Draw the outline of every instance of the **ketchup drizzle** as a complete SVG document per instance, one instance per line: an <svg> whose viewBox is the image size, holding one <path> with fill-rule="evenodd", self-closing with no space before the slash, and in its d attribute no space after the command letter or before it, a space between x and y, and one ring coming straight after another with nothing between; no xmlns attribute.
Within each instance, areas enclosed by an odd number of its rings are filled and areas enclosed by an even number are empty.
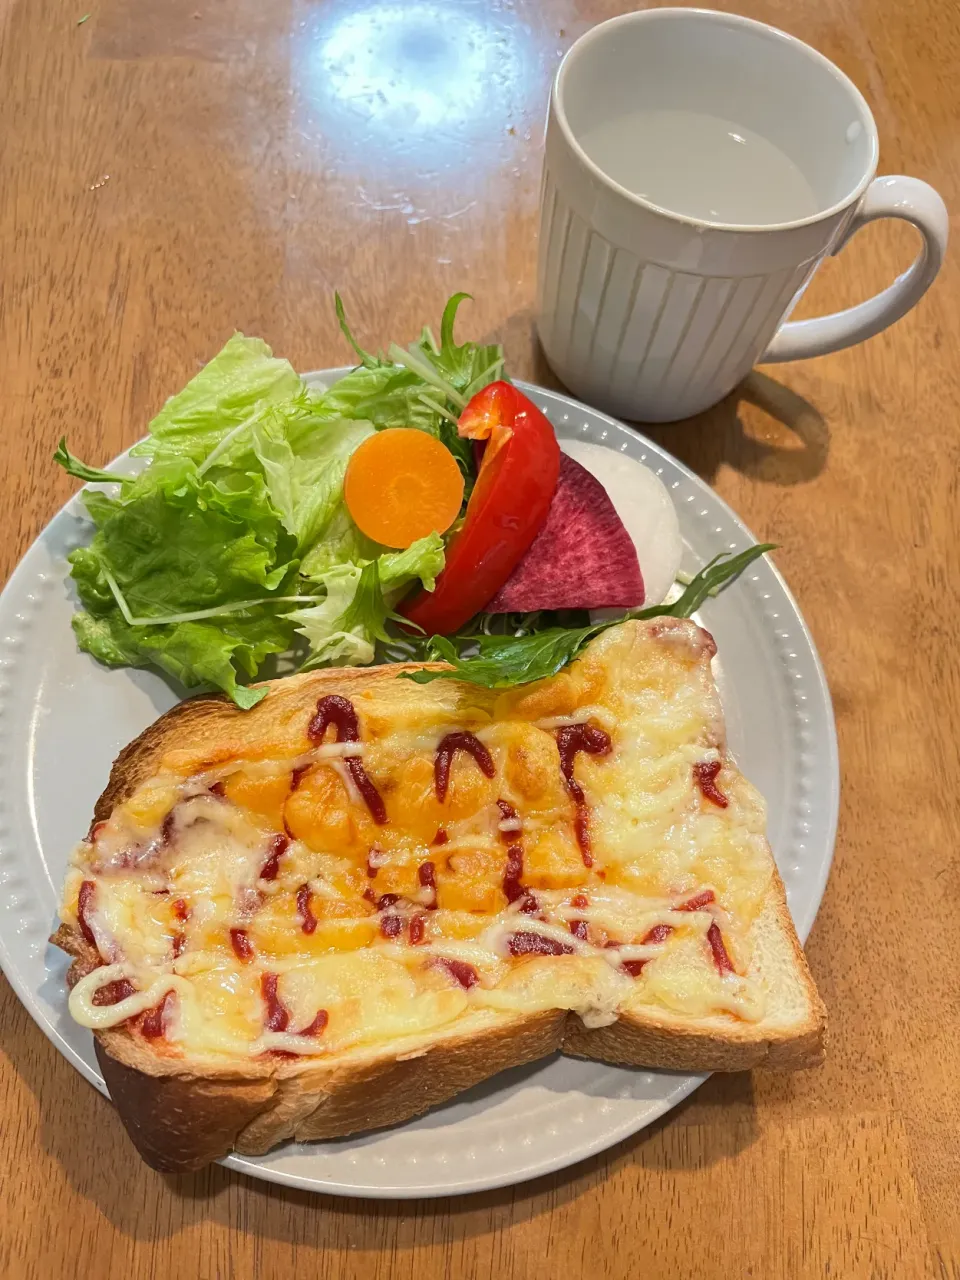
<svg viewBox="0 0 960 1280"><path fill-rule="evenodd" d="M448 790L451 765L454 755L459 751L470 754L481 771L487 778L493 778L495 774L495 766L488 750L471 731L455 731L446 735L437 747L434 767L435 789L438 801L443 804Z"/></svg>
<svg viewBox="0 0 960 1280"><path fill-rule="evenodd" d="M384 825L387 821L386 807L380 794L366 773L360 757L347 757L345 762L354 782L374 820L379 825Z"/></svg>
<svg viewBox="0 0 960 1280"><path fill-rule="evenodd" d="M289 1019L289 1013L279 998L278 993L278 975L273 973L266 973L261 976L261 992L266 1008L265 1026L267 1030L274 1032L283 1032L287 1030Z"/></svg>
<svg viewBox="0 0 960 1280"><path fill-rule="evenodd" d="M105 984L96 990L92 999L92 1003L97 1006L107 1006L117 1004L136 993L136 988L128 978L121 978Z"/></svg>
<svg viewBox="0 0 960 1280"><path fill-rule="evenodd" d="M254 956L254 949L244 928L230 928L230 935L231 944L238 959L242 962L249 962Z"/></svg>
<svg viewBox="0 0 960 1280"><path fill-rule="evenodd" d="M508 802L499 797L496 802L501 815L501 818L504 823L516 823L518 820L518 815L516 809ZM514 833L501 832L502 837L512 836Z"/></svg>
<svg viewBox="0 0 960 1280"><path fill-rule="evenodd" d="M266 881L275 881L279 871L279 859L289 846L289 838L284 834L278 834L273 837L268 846L268 856L259 874L259 878Z"/></svg>
<svg viewBox="0 0 960 1280"><path fill-rule="evenodd" d="M313 1036L320 1035L327 1027L329 1020L329 1015L326 1009L320 1009L311 1023L297 1034L305 1036Z"/></svg>
<svg viewBox="0 0 960 1280"><path fill-rule="evenodd" d="M601 756L608 754L611 748L611 739L604 730L588 723L581 723L560 728L555 735L560 756L560 766L567 790L576 805L575 831L584 864L588 868L593 865L589 834L589 810L583 790L574 775L575 756L581 751L591 755Z"/></svg>
<svg viewBox="0 0 960 1280"><path fill-rule="evenodd" d="M340 695L327 695L319 700L315 712L308 725L307 737L316 744L321 744L327 729L331 724L336 728L336 742L359 742L359 724L355 710L351 702Z"/></svg>
<svg viewBox="0 0 960 1280"><path fill-rule="evenodd" d="M512 903L524 897L526 891L521 882L523 871L523 847L517 838L518 832L500 832L501 839L508 844L507 857L502 884L502 888L508 902ZM506 801L498 798L497 805L503 821L513 823L517 821L518 815L514 807Z"/></svg>
<svg viewBox="0 0 960 1280"><path fill-rule="evenodd" d="M381 914L380 931L383 938L392 939L398 937L403 930L404 922L401 916L396 914ZM382 895L376 902L377 911L383 913L396 904L400 899L400 895L393 893L388 893Z"/></svg>
<svg viewBox="0 0 960 1280"><path fill-rule="evenodd" d="M312 895L309 884L305 883L297 890L297 909L302 921L301 927L303 932L308 935L313 934L317 927L318 921L312 910L311 901Z"/></svg>
<svg viewBox="0 0 960 1280"><path fill-rule="evenodd" d="M724 943L721 931L716 921L713 921L707 933L707 939L710 945L714 961L718 970L721 975L735 972L734 966Z"/></svg>
<svg viewBox="0 0 960 1280"><path fill-rule="evenodd" d="M143 1017L140 1030L142 1035L148 1039L155 1039L164 1035L165 1029L165 1016L167 1005L173 993L168 991L156 1006L146 1012Z"/></svg>
<svg viewBox="0 0 960 1280"><path fill-rule="evenodd" d="M422 915L416 915L411 919L409 927L409 940L411 945L417 945L423 942L425 931L426 916Z"/></svg>
<svg viewBox="0 0 960 1280"><path fill-rule="evenodd" d="M507 939L507 949L510 955L516 957L530 955L550 955L554 956L574 953L573 947L556 939L532 932L524 931L511 934Z"/></svg>
<svg viewBox="0 0 960 1280"><path fill-rule="evenodd" d="M521 845L516 844L509 847L507 853L507 859L502 884L503 891L508 901L512 903L523 897L526 892L521 882L523 871L523 853Z"/></svg>
<svg viewBox="0 0 960 1280"><path fill-rule="evenodd" d="M705 798L722 808L728 807L729 802L728 798L716 785L715 781L722 767L720 760L705 762L699 762L693 766L694 779Z"/></svg>
<svg viewBox="0 0 960 1280"><path fill-rule="evenodd" d="M96 947L96 940L87 918L87 912L92 909L96 889L95 882L85 879L81 884L78 895L77 916L79 928L84 939L92 946Z"/></svg>
<svg viewBox="0 0 960 1280"><path fill-rule="evenodd" d="M434 863L426 860L418 869L418 879L421 887L432 891L431 901L425 904L427 910L436 910L438 905L437 896L437 888Z"/></svg>
<svg viewBox="0 0 960 1280"><path fill-rule="evenodd" d="M446 971L449 976L463 988L468 990L479 982L479 976L476 969L467 962L441 957L435 957L431 962L432 966Z"/></svg>
<svg viewBox="0 0 960 1280"><path fill-rule="evenodd" d="M327 729L331 724L336 729L336 742L360 742L359 723L353 704L347 699L339 695L327 695L319 700L316 711L307 728L307 737L318 746L322 742ZM387 822L386 808L382 797L366 773L360 756L345 757L345 763L350 772L354 782L374 820L379 826Z"/></svg>
<svg viewBox="0 0 960 1280"><path fill-rule="evenodd" d="M692 898L677 906L673 909L677 911L690 912L699 911L711 904L715 901L715 892L711 889L707 889L699 893Z"/></svg>
<svg viewBox="0 0 960 1280"><path fill-rule="evenodd" d="M641 945L656 945L665 941L673 931L673 927L664 923L659 923L651 928L641 940ZM633 977L638 977L647 963L648 959L628 959L621 962L623 970ZM620 944L607 942L607 946L616 946Z"/></svg>

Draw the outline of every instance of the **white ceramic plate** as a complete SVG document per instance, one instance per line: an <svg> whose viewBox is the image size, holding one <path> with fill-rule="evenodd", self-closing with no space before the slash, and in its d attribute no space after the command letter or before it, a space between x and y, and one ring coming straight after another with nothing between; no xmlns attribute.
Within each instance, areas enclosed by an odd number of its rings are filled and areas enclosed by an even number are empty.
<svg viewBox="0 0 960 1280"><path fill-rule="evenodd" d="M68 1017L65 995L66 957L46 941L55 926L59 891L69 852L86 827L118 750L178 699L172 688L153 673L106 669L76 649L69 622L74 606L64 556L86 538L89 527L77 497L58 514L24 557L0 599L0 963L19 996L46 1035L87 1080L105 1093L89 1034ZM494 1078L423 1117L397 1128L327 1143L286 1145L259 1159L230 1156L223 1163L252 1176L328 1193L377 1197L424 1197L483 1190L520 1182L575 1163L637 1132L686 1097L706 1077L616 1068L560 1056ZM836 740L829 693L812 639L788 590L771 562L758 562L729 590L707 603L701 619L719 643L717 670L732 749L744 771L767 798L771 842L801 938L811 927L825 886L834 844L839 788ZM673 493L685 544L685 567L693 571L722 549L741 549L756 541L733 512L694 474L637 432L562 395L526 386L562 436L577 436L628 453L656 470ZM329 382L344 371L315 375ZM125 455L114 466L130 467Z"/></svg>

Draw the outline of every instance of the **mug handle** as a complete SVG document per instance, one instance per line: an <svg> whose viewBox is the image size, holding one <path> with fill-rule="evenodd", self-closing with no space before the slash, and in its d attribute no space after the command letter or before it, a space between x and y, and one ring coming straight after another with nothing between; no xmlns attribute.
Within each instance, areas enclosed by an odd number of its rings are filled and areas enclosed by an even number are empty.
<svg viewBox="0 0 960 1280"><path fill-rule="evenodd" d="M916 304L932 283L942 264L948 240L948 214L943 200L935 189L919 179L899 175L877 178L869 186L861 204L832 253L836 254L863 225L878 218L895 217L909 222L921 232L923 243L913 264L886 289L863 303L830 315L782 325L757 363L780 362L819 356L851 346L875 335L898 320Z"/></svg>

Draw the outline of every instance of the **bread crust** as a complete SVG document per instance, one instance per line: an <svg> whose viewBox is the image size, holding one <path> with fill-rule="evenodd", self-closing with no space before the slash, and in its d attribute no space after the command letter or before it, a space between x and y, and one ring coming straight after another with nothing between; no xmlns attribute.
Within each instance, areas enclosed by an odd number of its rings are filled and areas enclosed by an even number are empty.
<svg viewBox="0 0 960 1280"><path fill-rule="evenodd" d="M267 1058L197 1070L182 1058L162 1055L122 1026L95 1032L97 1058L109 1091L128 1133L147 1164L163 1172L195 1171L232 1150L257 1156L282 1141L327 1139L404 1122L501 1071L535 1061L556 1051L627 1066L698 1071L740 1071L759 1065L790 1069L814 1065L823 1058L825 1013L793 928L779 875L774 872L760 922L800 1014L780 1028L717 1017L696 1020L651 1009L627 1010L610 1026L588 1029L577 1015L562 1010L491 1018L491 1027L467 1035L443 1031L332 1060ZM252 713L239 713L226 698L204 696L180 703L120 752L94 811L94 822L102 821L175 754L195 769L237 752L244 741L294 741L293 722L302 725L304 704L322 695L329 683L350 698L423 663L399 667L311 672L272 683L270 696ZM50 940L74 958L67 979L71 986L102 961L76 928L63 923ZM470 702L470 690L443 681L446 697Z"/></svg>

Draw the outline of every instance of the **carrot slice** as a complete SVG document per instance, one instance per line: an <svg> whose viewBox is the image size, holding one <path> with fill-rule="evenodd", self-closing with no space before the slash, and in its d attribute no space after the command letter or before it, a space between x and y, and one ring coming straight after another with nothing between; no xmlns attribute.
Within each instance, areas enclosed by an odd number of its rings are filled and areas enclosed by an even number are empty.
<svg viewBox="0 0 960 1280"><path fill-rule="evenodd" d="M362 532L380 544L393 548L405 548L431 532L444 533L459 515L464 489L463 477L451 452L435 437L414 428L389 428L367 438L351 456L344 479L344 497L349 513Z"/></svg>

